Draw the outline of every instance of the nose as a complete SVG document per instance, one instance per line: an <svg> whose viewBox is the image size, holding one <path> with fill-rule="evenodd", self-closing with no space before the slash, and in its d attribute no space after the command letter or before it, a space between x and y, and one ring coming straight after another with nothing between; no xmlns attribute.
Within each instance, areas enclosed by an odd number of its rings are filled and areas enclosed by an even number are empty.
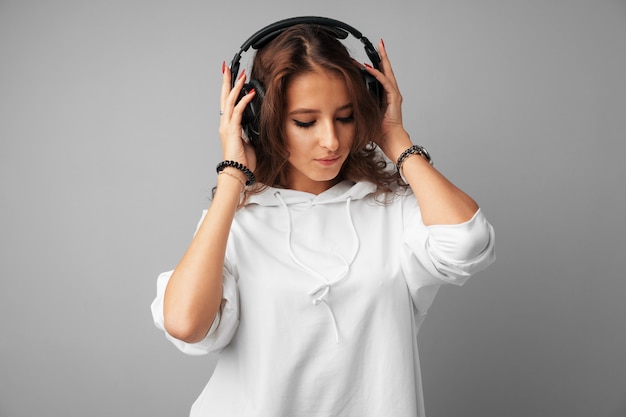
<svg viewBox="0 0 626 417"><path fill-rule="evenodd" d="M320 136L319 141L320 146L334 152L338 149L339 145L339 140L336 129L334 123L331 122L324 124L325 128L320 132Z"/></svg>

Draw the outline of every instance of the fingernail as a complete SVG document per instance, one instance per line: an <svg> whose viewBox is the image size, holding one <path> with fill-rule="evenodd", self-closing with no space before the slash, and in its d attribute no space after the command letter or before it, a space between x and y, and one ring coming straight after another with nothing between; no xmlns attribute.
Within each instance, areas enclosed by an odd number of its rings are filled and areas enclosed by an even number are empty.
<svg viewBox="0 0 626 417"><path fill-rule="evenodd" d="M248 94L252 94L255 93L255 89L254 88L252 89L248 92Z"/></svg>
<svg viewBox="0 0 626 417"><path fill-rule="evenodd" d="M245 75L245 69L243 70L242 71L238 77L238 79L240 79L244 77Z"/></svg>
<svg viewBox="0 0 626 417"><path fill-rule="evenodd" d="M224 60L222 63L222 70L221 68L222 74L224 74L226 67L226 63Z"/></svg>
<svg viewBox="0 0 626 417"><path fill-rule="evenodd" d="M367 63L364 63L364 66L371 69L373 67Z"/></svg>
<svg viewBox="0 0 626 417"><path fill-rule="evenodd" d="M385 47L385 44L383 39L381 37L380 41L383 47Z"/></svg>

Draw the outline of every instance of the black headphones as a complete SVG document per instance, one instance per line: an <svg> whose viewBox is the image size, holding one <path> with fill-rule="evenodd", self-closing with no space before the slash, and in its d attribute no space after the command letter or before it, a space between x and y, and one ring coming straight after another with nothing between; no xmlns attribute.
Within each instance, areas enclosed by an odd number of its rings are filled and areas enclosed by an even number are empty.
<svg viewBox="0 0 626 417"><path fill-rule="evenodd" d="M232 77L231 89L235 85L239 71L241 55L251 47L257 51L275 38L286 29L297 24L314 24L327 27L337 39L346 39L349 33L363 43L366 54L372 63L373 67L380 70L380 56L370 41L362 35L360 31L349 25L340 21L324 17L308 16L304 16L280 20L259 30L243 43L239 51L235 55L230 66ZM242 127L245 134L253 145L257 145L259 141L259 117L262 103L265 93L264 86L257 80L251 79L243 87L237 102L251 90L255 88L256 96L243 112L242 121ZM380 83L363 68L361 72L368 91L373 95L378 103L382 105L382 95L383 89Z"/></svg>

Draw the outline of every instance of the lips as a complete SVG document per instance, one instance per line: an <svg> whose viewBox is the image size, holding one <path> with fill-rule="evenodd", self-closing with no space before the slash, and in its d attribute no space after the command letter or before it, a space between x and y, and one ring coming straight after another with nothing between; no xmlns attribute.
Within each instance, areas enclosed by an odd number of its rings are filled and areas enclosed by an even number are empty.
<svg viewBox="0 0 626 417"><path fill-rule="evenodd" d="M339 161L341 157L337 155L338 156L329 156L321 158L317 158L316 161L325 166L330 166L334 164Z"/></svg>

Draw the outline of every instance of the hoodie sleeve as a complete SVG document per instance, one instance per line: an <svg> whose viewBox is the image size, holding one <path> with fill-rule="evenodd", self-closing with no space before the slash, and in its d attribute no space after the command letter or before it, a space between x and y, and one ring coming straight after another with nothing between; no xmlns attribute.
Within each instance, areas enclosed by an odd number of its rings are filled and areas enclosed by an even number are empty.
<svg viewBox="0 0 626 417"><path fill-rule="evenodd" d="M216 353L222 350L231 340L239 324L239 300L237 283L235 278L225 261L223 277L223 291L221 307L212 325L204 339L196 343L188 343L173 337L166 330L164 324L164 311L163 313L165 289L174 270L161 273L157 279L157 294L151 305L151 310L154 322L157 328L164 331L166 338L172 342L175 346L185 354L194 355L202 355L210 353ZM199 225L206 214L205 210L198 225Z"/></svg>
<svg viewBox="0 0 626 417"><path fill-rule="evenodd" d="M418 207L414 207L413 215L405 227L404 245L406 254L403 267L411 295L418 309L418 314L424 314L430 305L440 285L447 283L458 285L464 284L471 275L484 269L495 261L494 238L494 232L493 228L486 219L481 209L477 210L472 219L464 223L453 225L435 225L427 226L423 224Z"/></svg>

